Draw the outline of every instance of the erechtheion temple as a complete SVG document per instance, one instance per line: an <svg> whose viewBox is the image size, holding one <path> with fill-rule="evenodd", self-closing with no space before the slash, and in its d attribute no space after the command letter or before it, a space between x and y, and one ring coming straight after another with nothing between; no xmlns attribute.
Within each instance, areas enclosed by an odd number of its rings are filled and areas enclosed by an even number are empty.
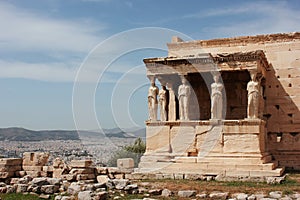
<svg viewBox="0 0 300 200"><path fill-rule="evenodd" d="M163 58L148 58L144 60L147 70L147 76L151 83L148 94L149 118L146 122L146 152L142 158L138 171L144 173L165 173L206 174L230 176L249 176L253 177L270 176L281 176L286 168L300 170L300 32L295 33L263 35L220 39L192 41L186 42L177 37L172 37L172 42L167 44L168 48L168 56Z"/></svg>

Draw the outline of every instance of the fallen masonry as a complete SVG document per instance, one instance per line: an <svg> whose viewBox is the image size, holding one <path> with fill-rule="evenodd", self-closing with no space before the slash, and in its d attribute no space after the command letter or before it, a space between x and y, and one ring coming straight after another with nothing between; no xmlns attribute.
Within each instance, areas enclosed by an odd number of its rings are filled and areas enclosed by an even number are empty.
<svg viewBox="0 0 300 200"><path fill-rule="evenodd" d="M103 167L95 166L91 160L73 160L68 164L59 158L55 159L52 165L48 165L48 160L49 154L44 152L30 152L24 154L23 159L19 158L6 158L0 159L0 167L2 175L0 179L0 193L26 193L38 195L42 198L50 198L50 195L56 195L55 200L65 200L78 198L79 200L90 199L106 199L112 196L117 199L119 195L138 194L142 195L146 198L150 197L159 199L161 197L169 197L174 196L188 198L218 198L225 199L231 197L237 199L249 198L257 194L230 194L227 192L220 192L216 191L208 193L204 191L190 190L170 190L166 188L159 188L145 181L152 179L175 179L173 180L184 179L198 181L224 180L224 177L218 176L207 176L195 174L146 174L134 172L133 165L133 160L129 158L118 160L119 167ZM276 184L284 181L284 177L266 177L262 179L252 179L252 181L265 181L271 184ZM273 191L272 193L263 195L275 199L285 197L281 191ZM300 193L294 193L289 196L292 199L300 198ZM251 179L243 177L239 181L247 181ZM225 178L230 181L230 176ZM231 180L237 180L233 176Z"/></svg>

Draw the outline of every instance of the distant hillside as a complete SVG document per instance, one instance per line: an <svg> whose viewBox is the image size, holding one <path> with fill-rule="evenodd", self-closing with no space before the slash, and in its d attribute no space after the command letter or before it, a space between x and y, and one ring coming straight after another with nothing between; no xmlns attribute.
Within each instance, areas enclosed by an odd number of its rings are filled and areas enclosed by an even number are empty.
<svg viewBox="0 0 300 200"><path fill-rule="evenodd" d="M96 138L103 137L107 137L130 138L134 138L136 137L145 138L145 129L123 130L119 128L109 129L104 129L102 132L98 131L78 131L72 130L68 131L62 130L44 130L38 131L30 130L22 128L13 127L11 128L0 128L0 141L6 140L13 141L32 141L55 140L79 140L83 137Z"/></svg>
<svg viewBox="0 0 300 200"><path fill-rule="evenodd" d="M22 128L18 128L15 127L11 128L4 128L0 129L0 140L19 141L31 141L52 140L79 140L79 137L77 131L73 131L55 130L49 130L35 131Z"/></svg>
<svg viewBox="0 0 300 200"><path fill-rule="evenodd" d="M129 130L125 130L128 135L133 135L134 137L138 137L144 139L146 136L146 129L144 128L140 129L135 129Z"/></svg>
<svg viewBox="0 0 300 200"><path fill-rule="evenodd" d="M87 135L89 135L93 133L97 133L101 135L101 136L110 137L128 138L135 138L139 137L141 138L145 138L146 132L145 128L134 128L126 129L116 128L112 128L114 129L109 129L95 130L89 131L83 135L89 134ZM82 131L80 131L79 134L82 135Z"/></svg>

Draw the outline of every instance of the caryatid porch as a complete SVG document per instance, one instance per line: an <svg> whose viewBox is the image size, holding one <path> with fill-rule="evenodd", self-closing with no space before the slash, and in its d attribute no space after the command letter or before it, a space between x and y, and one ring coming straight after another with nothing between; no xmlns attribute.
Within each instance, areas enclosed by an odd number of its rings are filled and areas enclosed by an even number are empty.
<svg viewBox="0 0 300 200"><path fill-rule="evenodd" d="M211 55L203 54L187 57L173 57L144 59L147 70L147 75L151 83L148 95L149 118L146 122L146 152L142 158L139 167L139 172L172 173L221 174L227 176L280 176L285 169L277 168L277 163L272 161L272 157L266 148L266 122L263 117L264 111L264 103L265 81L268 75L268 63L262 51L244 53ZM160 82L161 90L155 84L156 78Z"/></svg>

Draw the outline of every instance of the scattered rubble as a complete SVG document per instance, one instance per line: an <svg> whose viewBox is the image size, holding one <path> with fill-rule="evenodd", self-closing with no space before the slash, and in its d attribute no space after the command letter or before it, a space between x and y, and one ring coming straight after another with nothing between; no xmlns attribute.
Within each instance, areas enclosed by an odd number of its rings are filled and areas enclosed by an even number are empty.
<svg viewBox="0 0 300 200"><path fill-rule="evenodd" d="M53 194L56 200L102 200L110 198L117 199L121 199L128 194L138 194L144 196L144 199L154 199L178 197L180 198L213 199L231 199L240 200L271 199L300 199L300 193L294 193L289 195L285 195L280 191L272 191L268 194L257 193L257 194L236 193L232 194L217 191L209 192L193 190L181 190L177 191L166 188L161 188L157 186L153 186L151 182L146 182L142 179L160 179L165 178L177 180L180 179L186 179L204 181L212 181L217 177L192 174L184 174L180 175L170 174L144 174L132 173L134 164L131 159L123 159L118 162L119 167L101 167L95 166L91 160L73 160L69 165L59 158L54 160L52 165L47 166L49 153L34 152L25 154L23 159L8 158L4 159L0 159L0 193L23 193L36 195L43 199L49 199ZM265 181L271 184L279 184L283 182L285 177L266 177Z"/></svg>

